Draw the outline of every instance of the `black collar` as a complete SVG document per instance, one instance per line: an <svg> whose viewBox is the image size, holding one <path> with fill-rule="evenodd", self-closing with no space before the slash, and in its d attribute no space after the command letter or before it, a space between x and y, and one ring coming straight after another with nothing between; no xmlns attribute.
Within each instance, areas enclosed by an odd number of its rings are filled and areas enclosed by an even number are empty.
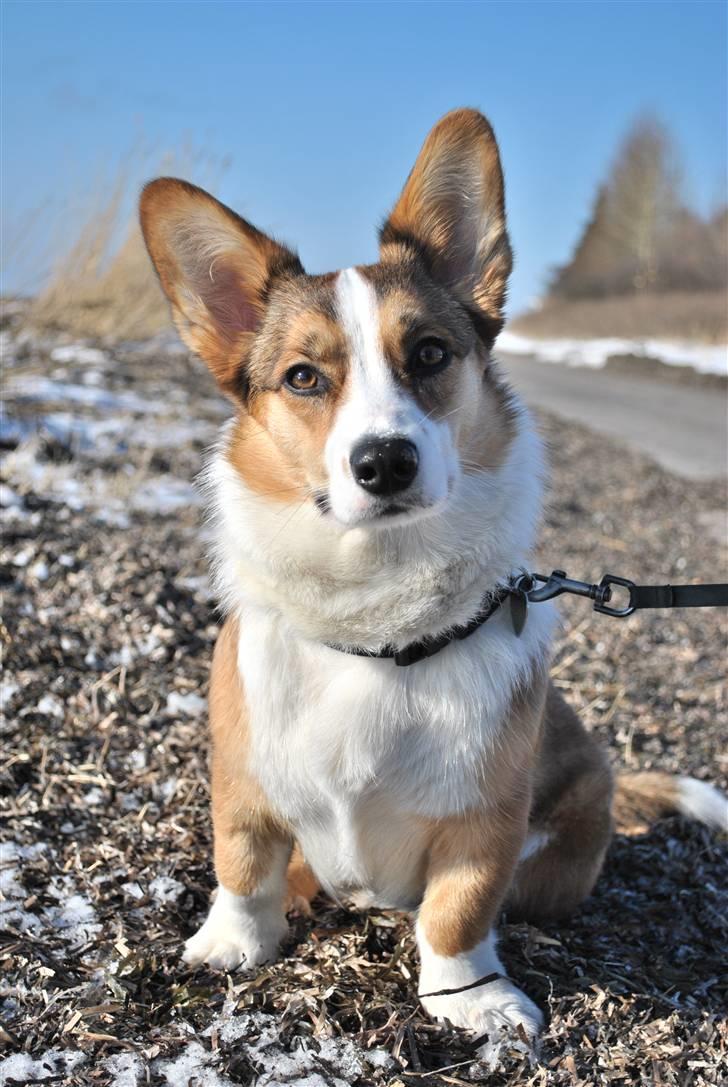
<svg viewBox="0 0 728 1087"><path fill-rule="evenodd" d="M624 618L638 609L684 607L728 607L728 584L704 584L640 586L628 579L610 574L604 575L599 583L592 584L569 578L563 570L554 570L549 577L536 573L531 574L525 571L510 578L506 585L498 586L486 596L479 612L466 624L450 628L441 634L411 643L400 650L388 645L376 652L353 646L329 645L332 649L363 657L393 659L398 666L409 666L438 653L453 641L466 639L478 629L510 598L510 617L515 636L520 636L526 621L528 604L546 601L566 593L589 598L594 601L594 611L610 616ZM614 585L621 587L623 600L610 604ZM624 591L629 599L624 600Z"/></svg>
<svg viewBox="0 0 728 1087"><path fill-rule="evenodd" d="M514 632L519 635L525 619L525 596L517 586L518 578L511 581L506 585L497 587L487 595L480 610L468 623L449 628L441 634L413 642L398 650L392 646L386 646L378 651L371 651L360 647L326 643L330 648L353 655L381 659L393 659L398 666L410 666L436 654L453 642L466 639L487 622L509 597L514 597L523 602L522 613L519 607L512 610Z"/></svg>

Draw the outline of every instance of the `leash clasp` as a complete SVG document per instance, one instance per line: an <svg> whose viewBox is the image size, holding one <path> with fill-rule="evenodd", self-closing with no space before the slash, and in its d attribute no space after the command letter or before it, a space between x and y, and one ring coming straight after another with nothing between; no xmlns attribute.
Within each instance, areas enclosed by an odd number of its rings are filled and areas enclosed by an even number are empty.
<svg viewBox="0 0 728 1087"><path fill-rule="evenodd" d="M518 588L525 592L529 602L542 602L564 594L570 594L589 598L594 601L594 611L617 617L624 617L631 614L635 609L633 591L635 587L633 582L615 575L606 574L598 585L569 578L564 570L555 570L548 576L537 574L523 575L519 580ZM629 604L620 608L608 606L612 596L611 585L619 585L629 590ZM525 579L530 579L530 584L525 584Z"/></svg>
<svg viewBox="0 0 728 1087"><path fill-rule="evenodd" d="M602 593L601 598L595 598L594 610L603 614L616 617L625 617L630 615L636 610L635 595L636 586L631 580L610 574L605 574L597 587ZM622 586L629 591L629 599L626 606L619 608L608 604L612 597L611 584Z"/></svg>

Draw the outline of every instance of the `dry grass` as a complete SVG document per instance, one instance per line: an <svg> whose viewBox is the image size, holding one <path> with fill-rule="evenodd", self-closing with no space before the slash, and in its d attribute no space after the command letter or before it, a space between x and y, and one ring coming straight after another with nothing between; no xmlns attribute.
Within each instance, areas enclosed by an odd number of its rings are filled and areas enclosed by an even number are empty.
<svg viewBox="0 0 728 1087"><path fill-rule="evenodd" d="M633 339L649 338L677 339L719 344L728 342L728 295L722 290L698 292L676 292L613 297L596 300L570 301L547 301L540 310L516 316L509 324L510 330L527 335L546 338L574 337L583 338L602 338L613 337Z"/></svg>
<svg viewBox="0 0 728 1087"><path fill-rule="evenodd" d="M109 260L105 259L107 237L113 231L115 208L111 206L90 220L78 241L56 269L50 284L39 296L29 311L28 321L35 328L62 330L81 337L96 337L106 340L138 339L155 334L170 325L169 309L152 270L138 226L130 223L126 239Z"/></svg>
<svg viewBox="0 0 728 1087"><path fill-rule="evenodd" d="M88 195L86 217L79 226L76 239L56 262L48 282L28 310L26 321L32 329L69 332L73 336L102 339L106 342L143 339L171 326L169 310L150 263L137 220L137 194L144 180L163 173L196 178L200 184L213 187L227 163L207 154L186 149L176 154L163 156L150 165L139 161L140 155L131 154L112 187L99 181L96 192Z"/></svg>

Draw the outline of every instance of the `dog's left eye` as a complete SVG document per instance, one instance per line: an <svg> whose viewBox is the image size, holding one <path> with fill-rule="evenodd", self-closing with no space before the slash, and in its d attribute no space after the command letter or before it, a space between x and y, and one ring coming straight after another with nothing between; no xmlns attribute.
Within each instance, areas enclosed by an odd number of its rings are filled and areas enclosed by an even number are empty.
<svg viewBox="0 0 728 1087"><path fill-rule="evenodd" d="M419 376L428 376L439 372L446 368L450 361L450 354L445 344L433 337L420 342L413 351L410 360L410 369Z"/></svg>
<svg viewBox="0 0 728 1087"><path fill-rule="evenodd" d="M298 364L287 371L284 380L285 385L291 390L300 394L311 394L319 391L322 385L321 377L314 368L303 364Z"/></svg>

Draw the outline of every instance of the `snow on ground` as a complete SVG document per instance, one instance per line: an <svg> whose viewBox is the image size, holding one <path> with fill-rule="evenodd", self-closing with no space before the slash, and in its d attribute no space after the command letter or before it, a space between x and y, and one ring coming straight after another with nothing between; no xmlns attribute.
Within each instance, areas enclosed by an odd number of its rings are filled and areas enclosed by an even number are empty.
<svg viewBox="0 0 728 1087"><path fill-rule="evenodd" d="M36 375L10 379L6 385L6 394L16 400L42 402L53 401L117 412L121 411L134 412L142 414L154 414L159 412L159 406L132 393L112 393L94 384L79 384Z"/></svg>
<svg viewBox="0 0 728 1087"><path fill-rule="evenodd" d="M23 880L23 862L33 860L42 854L53 852L43 842L25 848L14 841L5 841L0 848L0 923L16 927L22 931L41 935L46 929L60 932L69 952L75 952L100 930L93 905L84 894L80 893L70 875L54 875L48 882L43 896L54 901L40 908L37 903L38 895L30 896Z"/></svg>
<svg viewBox="0 0 728 1087"><path fill-rule="evenodd" d="M154 1082L171 1087L230 1087L239 1082L219 1070L222 1056L221 1043L225 1051L234 1046L245 1058L254 1077L255 1087L347 1087L354 1082L368 1082L374 1073L394 1069L394 1062L383 1049L366 1050L344 1039L305 1038L289 1050L280 1040L280 1021L274 1016L258 1012L236 1015L226 1008L205 1031L204 1041L190 1040L175 1057L152 1059L148 1064L137 1054L128 1051L94 1059L94 1073L106 1072L113 1087L147 1087L147 1071L157 1077ZM43 1056L34 1058L22 1053L17 1053L0 1060L0 1087L12 1087L51 1079L54 1083L63 1082L89 1060L78 1050L51 1048Z"/></svg>
<svg viewBox="0 0 728 1087"><path fill-rule="evenodd" d="M590 339L563 338L545 339L530 337L506 330L498 337L497 348L499 353L535 356L540 361L567 365L602 368L612 356L631 356L655 359L668 365L691 367L700 373L728 375L728 345L706 345L695 343L647 339L639 340L612 338Z"/></svg>
<svg viewBox="0 0 728 1087"><path fill-rule="evenodd" d="M26 335L17 341L4 332L2 346L4 368L3 409L0 418L0 444L6 451L3 467L6 481L0 494L3 516L13 523L33 519L33 511L26 508L23 495L28 488L76 511L86 511L97 521L116 528L128 527L130 513L172 514L201 505L200 494L190 478L180 478L165 470L171 450L190 449L191 478L199 469L204 449L213 442L220 421L231 413L222 398L203 397L192 406L185 388L169 380L171 361L180 358L178 343L160 343L156 351L169 360L142 395L129 388L129 372L150 367L147 345L125 345L114 352L76 343L52 348L41 340L34 341Z"/></svg>
<svg viewBox="0 0 728 1087"><path fill-rule="evenodd" d="M114 1087L141 1087L148 1082L147 1070L159 1077L155 1082L173 1087L225 1087L240 1082L217 1070L233 1050L256 1074L255 1087L279 1087L289 1084L299 1087L346 1087L354 1082L374 1082L374 1072L385 1071L395 1064L383 1049L366 1050L349 1040L324 1036L297 1039L293 1045L281 1037L281 1018L260 1012L236 1013L235 1001L228 1001L199 1036L190 1039L185 1021L178 1023L180 1051L170 1058L161 1056L144 1061L138 1054L118 1053L94 1059L94 1072L107 1072ZM31 896L23 878L23 866L42 856L57 870L61 866L53 848L44 842L24 847L9 841L0 850L0 924L45 941L51 933L62 940L66 953L89 965L100 979L123 978L124 960L115 958L99 973L95 955L87 950L88 941L102 930L88 897L78 891L72 874L52 875L42 896L51 904L40 907L37 894ZM0 1087L47 1081L66 1083L89 1060L82 1051L50 1047L40 1058L17 1052L0 1060ZM176 879L161 874L149 882L147 891L158 907L179 902L186 888ZM14 986L0 983L0 1009L10 1013L19 994ZM139 883L128 887L130 898L138 902L146 899L146 890Z"/></svg>
<svg viewBox="0 0 728 1087"><path fill-rule="evenodd" d="M23 1053L17 1053L0 1060L0 1087L15 1087L21 1085L40 1083L50 1080L55 1084L68 1081L66 1077L70 1076L77 1067L85 1062L85 1057L77 1051L54 1048L48 1050L42 1057L33 1058ZM136 1081L129 1081L129 1087L136 1087Z"/></svg>

